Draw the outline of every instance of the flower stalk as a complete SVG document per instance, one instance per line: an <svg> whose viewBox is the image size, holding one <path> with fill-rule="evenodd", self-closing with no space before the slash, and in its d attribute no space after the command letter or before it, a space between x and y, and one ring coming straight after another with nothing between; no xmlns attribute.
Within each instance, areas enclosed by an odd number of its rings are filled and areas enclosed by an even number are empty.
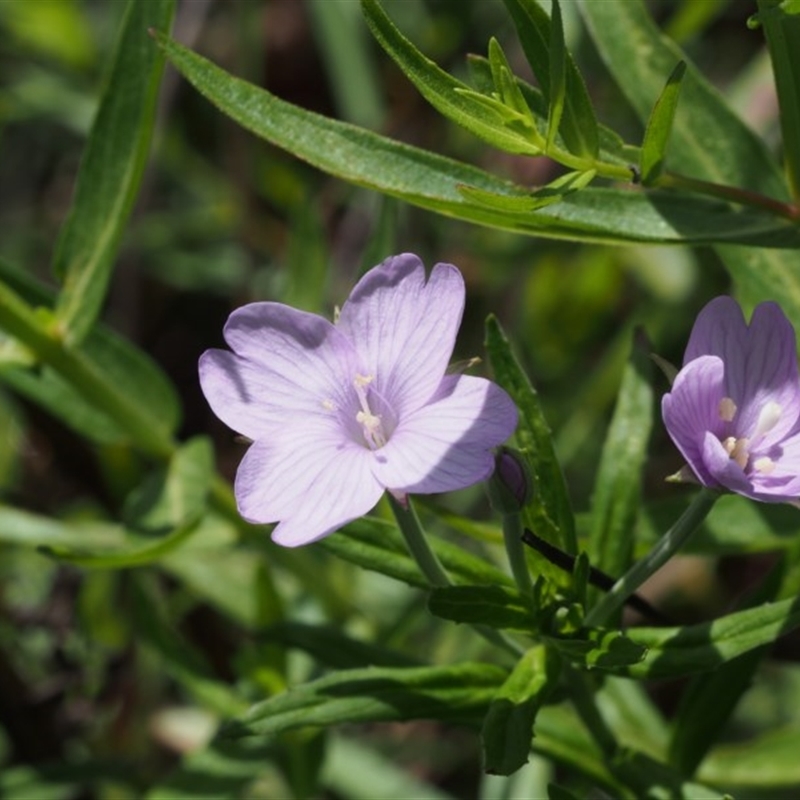
<svg viewBox="0 0 800 800"><path fill-rule="evenodd" d="M437 587L444 587L452 585L450 579L441 563L429 544L422 528L420 521L412 504L410 498L406 498L405 504L401 504L393 495L388 494L390 505L401 532L412 557L432 586Z"/></svg>
<svg viewBox="0 0 800 800"><path fill-rule="evenodd" d="M609 591L588 614L585 621L587 627L603 625L626 601L648 579L664 565L688 540L697 529L711 510L719 495L716 491L704 487L694 498L687 509L676 522L648 553L617 581Z"/></svg>

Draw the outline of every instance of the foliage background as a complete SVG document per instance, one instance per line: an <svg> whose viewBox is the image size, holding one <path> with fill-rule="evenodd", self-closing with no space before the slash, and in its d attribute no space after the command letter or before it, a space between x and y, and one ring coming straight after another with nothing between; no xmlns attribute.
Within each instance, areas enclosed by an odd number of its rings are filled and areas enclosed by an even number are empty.
<svg viewBox="0 0 800 800"><path fill-rule="evenodd" d="M576 511L587 512L605 433L636 324L644 324L655 351L678 363L695 313L711 296L730 290L729 277L711 248L586 245L524 237L445 219L328 178L250 135L219 113L167 67L161 91L155 137L143 183L116 265L102 319L152 357L172 379L181 401L180 440L211 433L221 473L232 476L244 448L207 408L197 384L196 359L206 347L221 345L221 327L231 308L253 299L274 299L329 315L362 270L401 249L460 266L469 286L458 356L482 354L483 320L490 311L499 316L540 393ZM214 520L207 533L211 545L176 551L159 563L119 570L85 569L41 552L43 533L4 517L0 525L0 785L13 797L71 797L82 791L108 797L193 795L214 781L168 783L182 755L201 745L217 719L242 702L319 673L313 660L262 635L267 624L282 619L325 623L404 652L431 650L438 662L466 657L478 647L463 630L433 623L417 590L346 565L316 548L289 554L251 537L235 546L231 526ZM302 107L358 124L534 186L557 175L550 162L496 152L437 115L371 40L356 2L279 0L191 1L179 4L172 35L226 69ZM124 9L123 2L0 2L0 122L0 251L5 259L54 287L50 264ZM277 741L259 770L227 764L209 772L254 796L370 796L380 784L388 796L474 796L493 797L492 779L481 778L479 746L473 733L436 722L350 728L327 737L303 730ZM125 518L151 465L127 445L87 438L91 418L76 427L32 400L9 379L0 394L0 482L4 504L79 525ZM658 23L675 37L749 124L778 152L777 106L762 34L746 28L750 2L649 2ZM486 50L487 31L500 39L518 75L528 70L503 4L492 0L386 0L384 7L411 40L448 72L464 75L464 53ZM678 560L649 586L647 596L683 624L724 614L773 561L773 555L740 553L726 557L693 556ZM800 683L796 635L778 644L779 665L766 668L724 735L730 743L796 720ZM564 2L567 41L582 70L602 121L633 140L641 138L641 125L605 70L570 2ZM682 490L662 483L681 463L659 424L654 425L643 487L648 500L683 498ZM516 791L537 792L554 774L538 759L525 770ZM446 501L475 520L488 513L480 489ZM675 711L681 685L653 685L654 701L668 715Z"/></svg>

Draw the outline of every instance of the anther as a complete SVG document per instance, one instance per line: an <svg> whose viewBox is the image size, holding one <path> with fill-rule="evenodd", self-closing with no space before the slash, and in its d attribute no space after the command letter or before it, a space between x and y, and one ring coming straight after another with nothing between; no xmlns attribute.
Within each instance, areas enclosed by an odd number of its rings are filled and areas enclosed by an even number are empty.
<svg viewBox="0 0 800 800"><path fill-rule="evenodd" d="M749 453L748 448L750 440L745 437L743 437L736 440L734 445L730 453L730 457L744 470L746 468L749 457Z"/></svg>
<svg viewBox="0 0 800 800"><path fill-rule="evenodd" d="M761 409L753 434L753 438L762 436L772 430L781 418L782 408L779 404L773 401L769 401Z"/></svg>
<svg viewBox="0 0 800 800"><path fill-rule="evenodd" d="M775 464L771 458L765 456L757 459L753 462L753 469L757 472L767 475L771 473L775 468Z"/></svg>
<svg viewBox="0 0 800 800"><path fill-rule="evenodd" d="M722 421L726 422L730 422L734 419L737 409L735 402L730 397L723 397L719 403L719 416Z"/></svg>

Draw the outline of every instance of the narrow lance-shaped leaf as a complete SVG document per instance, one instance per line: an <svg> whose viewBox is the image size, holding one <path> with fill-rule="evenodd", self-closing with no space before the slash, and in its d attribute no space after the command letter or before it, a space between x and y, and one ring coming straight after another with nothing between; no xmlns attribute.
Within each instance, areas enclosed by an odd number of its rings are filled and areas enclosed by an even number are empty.
<svg viewBox="0 0 800 800"><path fill-rule="evenodd" d="M58 559L88 568L119 569L147 564L165 556L177 548L197 530L205 505L214 472L213 453L209 439L197 437L183 444L175 453L166 469L151 474L133 495L125 510L130 533L122 546L80 548L55 546L47 548L48 553Z"/></svg>
<svg viewBox="0 0 800 800"><path fill-rule="evenodd" d="M493 83L495 90L502 100L504 104L529 118L535 128L535 123L533 119L532 111L528 105L516 80L506 57L498 41L493 37L489 41L488 54Z"/></svg>
<svg viewBox="0 0 800 800"><path fill-rule="evenodd" d="M795 202L800 202L800 143L797 138L800 127L800 60L796 57L800 46L800 17L795 0L758 0L758 18L763 27L769 49L778 97L785 164L789 182Z"/></svg>
<svg viewBox="0 0 800 800"><path fill-rule="evenodd" d="M428 605L430 612L434 615L453 622L489 626L495 628L521 631L533 634L537 629L536 619L531 603L516 590L511 588L497 585L481 585L477 586L452 586L433 589L430 595Z"/></svg>
<svg viewBox="0 0 800 800"><path fill-rule="evenodd" d="M719 93L689 63L682 91L683 104L692 111L691 115L676 115L671 138L671 152L684 173L697 178L744 187L781 200L790 198L779 166L764 143L735 115ZM604 61L643 122L650 112L653 97L663 88L663 78L679 60L688 60L686 54L661 32L640 0L579 0L578 5ZM784 253L762 249L724 247L717 250L737 285L740 296L750 307L761 301L779 297L791 319L800 320L800 280L796 252ZM739 212L732 215L729 210L728 217L737 220Z"/></svg>
<svg viewBox="0 0 800 800"><path fill-rule="evenodd" d="M633 551L635 525L641 494L642 474L653 417L654 394L652 384L653 370L643 342L637 338L634 342L631 357L624 371L615 410L604 445L592 499L591 528L588 551L591 562L598 568L612 576L619 576L628 568Z"/></svg>
<svg viewBox="0 0 800 800"><path fill-rule="evenodd" d="M559 126L559 131L568 149L577 155L592 158L598 155L598 124L589 96L582 78L572 57L564 50L564 92L563 117ZM553 78L551 74L551 19L535 0L504 0L515 26L528 61L543 90L546 98L550 104L553 98ZM556 95L559 80L556 75ZM554 58L560 59L558 52Z"/></svg>
<svg viewBox="0 0 800 800"><path fill-rule="evenodd" d="M80 167L72 208L60 234L55 253L53 269L65 283L57 307L57 315L69 341L76 342L84 338L94 323L102 305L121 238L139 188L150 141L164 59L147 34L148 28L168 29L174 10L174 0L130 0L105 88Z"/></svg>
<svg viewBox="0 0 800 800"><path fill-rule="evenodd" d="M761 243L773 247L800 246L800 228L763 212L743 211L732 217L728 204L681 192L635 192L591 187L564 197L563 202L531 212L500 211L467 200L459 191L464 185L511 198L530 196L526 190L472 166L388 139L371 132L300 109L251 84L231 76L198 55L159 34L155 36L174 65L204 95L240 125L331 175L458 219L527 234L584 241L674 243L727 241ZM487 102L498 102L484 95L478 95Z"/></svg>
<svg viewBox="0 0 800 800"><path fill-rule="evenodd" d="M566 61L567 57L562 18L559 0L552 0L550 27L550 41L549 56L550 78L547 142L548 151L552 147L560 126L564 110L566 95Z"/></svg>
<svg viewBox="0 0 800 800"><path fill-rule="evenodd" d="M686 72L686 62L680 61L670 75L662 92L656 102L648 120L641 149L640 164L641 179L643 184L648 185L654 182L663 170L667 148L672 129L679 98L682 82Z"/></svg>
<svg viewBox="0 0 800 800"><path fill-rule="evenodd" d="M493 699L482 727L482 738L484 757L484 769L488 774L510 775L524 765L528 760L536 715L557 682L560 671L560 658L545 645L537 645L526 652L520 659Z"/></svg>
<svg viewBox="0 0 800 800"><path fill-rule="evenodd" d="M420 92L440 113L497 148L519 154L538 155L542 150L533 141L536 132L530 121L530 112L526 109L522 112L505 106L499 101L472 91L469 86L455 79L422 54L395 26L376 0L361 0L366 20L375 38Z"/></svg>
<svg viewBox="0 0 800 800"><path fill-rule="evenodd" d="M341 671L317 680L311 681L257 704L242 716L228 724L223 730L223 737L230 738L277 733L299 727L354 723L419 719L434 719L463 723L476 723L483 717L497 689L506 678L508 672L492 664L466 662L450 666L395 668L370 668Z"/></svg>
<svg viewBox="0 0 800 800"><path fill-rule="evenodd" d="M712 622L677 628L630 628L626 635L634 642L647 648L647 653L642 661L620 672L638 678L673 678L709 670L760 646L774 642L778 637L800 627L800 599L792 598L723 616Z"/></svg>
<svg viewBox="0 0 800 800"><path fill-rule="evenodd" d="M564 477L556 457L550 429L544 416L538 396L516 359L509 343L496 318L490 315L486 323L486 347L496 380L509 393L519 409L520 419L516 436L532 467L535 491L529 507L531 518L525 522L541 536L552 539L551 543L559 545L569 553L575 553L577 549L574 526L574 519Z"/></svg>

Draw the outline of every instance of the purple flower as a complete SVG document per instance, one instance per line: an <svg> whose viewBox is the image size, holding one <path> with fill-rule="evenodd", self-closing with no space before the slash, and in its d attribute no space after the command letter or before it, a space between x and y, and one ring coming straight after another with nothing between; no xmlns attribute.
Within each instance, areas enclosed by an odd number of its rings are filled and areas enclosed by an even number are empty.
<svg viewBox="0 0 800 800"><path fill-rule="evenodd" d="M800 496L800 384L798 380L796 341L793 327L776 303L766 301L757 307L748 326L737 303L731 297L723 296L711 301L700 313L693 328L685 354L683 367L676 377L671 392L663 397L662 412L667 430L699 481L705 486L725 489L765 502L795 502Z"/></svg>
<svg viewBox="0 0 800 800"><path fill-rule="evenodd" d="M386 489L401 499L408 493L437 493L463 488L489 477L494 467L491 449L506 440L515 429L518 414L509 396L493 382L477 377L445 374L462 316L465 294L463 279L456 266L437 264L426 282L424 265L413 253L391 257L362 277L342 308L336 322L274 302L251 303L231 313L223 333L231 350L208 350L199 363L201 387L212 409L227 425L253 441L238 469L234 490L242 517L256 523L278 522L272 538L281 545L296 546L312 542L371 510Z"/></svg>

